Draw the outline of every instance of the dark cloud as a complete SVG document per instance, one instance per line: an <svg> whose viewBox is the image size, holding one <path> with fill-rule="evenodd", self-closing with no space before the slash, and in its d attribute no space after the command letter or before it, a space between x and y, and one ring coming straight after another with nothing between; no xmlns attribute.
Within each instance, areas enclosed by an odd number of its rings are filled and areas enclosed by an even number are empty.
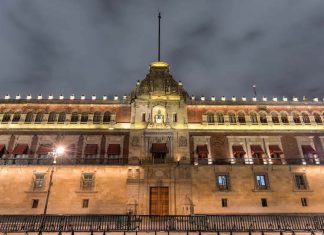
<svg viewBox="0 0 324 235"><path fill-rule="evenodd" d="M148 71L148 64L157 58L157 10L162 11L162 58L170 63L174 78L182 81L190 94L212 96L252 96L251 84L257 84L258 95L275 96L323 96L324 54L324 2L320 0L297 1L293 0L271 0L267 1L253 0L238 1L232 0L204 0L200 1L186 0L171 1L153 0L124 1L102 0L2 0L0 4L0 93L2 97L7 93L14 94L59 94L113 95L117 94L122 95L130 92L137 80L143 79Z"/></svg>

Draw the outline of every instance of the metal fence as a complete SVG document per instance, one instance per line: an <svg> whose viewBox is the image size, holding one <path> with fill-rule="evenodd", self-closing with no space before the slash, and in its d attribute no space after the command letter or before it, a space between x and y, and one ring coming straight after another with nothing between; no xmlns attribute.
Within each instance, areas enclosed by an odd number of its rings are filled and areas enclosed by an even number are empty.
<svg viewBox="0 0 324 235"><path fill-rule="evenodd" d="M324 231L324 214L298 214L294 215L288 214L275 214L271 215L202 215L180 216L161 216L139 215L4 215L0 216L0 232L6 233L15 232L111 232L131 232L140 231L144 232L165 231L210 232L284 232L286 231L299 232L303 231L308 232Z"/></svg>

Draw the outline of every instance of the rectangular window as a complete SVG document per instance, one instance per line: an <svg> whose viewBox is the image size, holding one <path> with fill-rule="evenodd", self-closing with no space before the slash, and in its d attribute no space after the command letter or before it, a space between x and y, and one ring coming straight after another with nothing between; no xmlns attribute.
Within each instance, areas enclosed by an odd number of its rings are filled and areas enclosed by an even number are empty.
<svg viewBox="0 0 324 235"><path fill-rule="evenodd" d="M227 207L228 206L228 202L227 198L223 198L221 199L222 207Z"/></svg>
<svg viewBox="0 0 324 235"><path fill-rule="evenodd" d="M230 190L229 177L229 175L227 174L218 174L216 177L217 183L216 181L217 187L217 189L220 191L226 191Z"/></svg>
<svg viewBox="0 0 324 235"><path fill-rule="evenodd" d="M35 190L39 190L43 188L44 186L45 174L43 173L36 173L34 174L33 185L33 189Z"/></svg>
<svg viewBox="0 0 324 235"><path fill-rule="evenodd" d="M142 122L146 122L146 113L142 113L142 119L141 117Z"/></svg>
<svg viewBox="0 0 324 235"><path fill-rule="evenodd" d="M301 204L303 207L307 207L308 205L308 203L307 198L301 198Z"/></svg>
<svg viewBox="0 0 324 235"><path fill-rule="evenodd" d="M261 198L261 203L262 207L267 207L268 206L267 199L265 198Z"/></svg>
<svg viewBox="0 0 324 235"><path fill-rule="evenodd" d="M309 187L307 187L306 175L304 174L295 174L294 176L295 184L295 188L298 190L305 190Z"/></svg>
<svg viewBox="0 0 324 235"><path fill-rule="evenodd" d="M89 204L89 199L83 199L82 202L82 208L88 208Z"/></svg>
<svg viewBox="0 0 324 235"><path fill-rule="evenodd" d="M173 116L173 122L177 122L177 113L174 113Z"/></svg>
<svg viewBox="0 0 324 235"><path fill-rule="evenodd" d="M32 208L37 208L39 203L39 199L33 199L32 202Z"/></svg>
<svg viewBox="0 0 324 235"><path fill-rule="evenodd" d="M81 185L81 189L92 189L94 186L94 173L84 173L82 174Z"/></svg>
<svg viewBox="0 0 324 235"><path fill-rule="evenodd" d="M265 174L257 174L255 175L256 185L256 189L259 190L265 190L269 189L269 183L268 185L267 175Z"/></svg>

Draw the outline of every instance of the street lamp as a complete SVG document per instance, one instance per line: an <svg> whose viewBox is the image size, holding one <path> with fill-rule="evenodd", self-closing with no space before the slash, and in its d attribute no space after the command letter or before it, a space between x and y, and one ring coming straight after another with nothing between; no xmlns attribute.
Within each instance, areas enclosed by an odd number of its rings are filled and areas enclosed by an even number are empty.
<svg viewBox="0 0 324 235"><path fill-rule="evenodd" d="M53 163L50 176L48 190L47 189L46 199L45 203L44 212L43 214L45 215L47 211L48 204L50 192L51 191L53 175L56 162L56 158L61 155L65 153L65 148L63 146L59 146L57 147L49 154L53 156Z"/></svg>

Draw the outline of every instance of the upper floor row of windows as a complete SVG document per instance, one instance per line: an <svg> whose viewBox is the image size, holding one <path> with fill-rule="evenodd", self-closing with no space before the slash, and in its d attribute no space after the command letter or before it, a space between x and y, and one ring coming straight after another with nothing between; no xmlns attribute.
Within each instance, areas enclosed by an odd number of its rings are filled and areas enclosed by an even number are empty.
<svg viewBox="0 0 324 235"><path fill-rule="evenodd" d="M34 123L38 124L46 122L49 123L57 123L61 124L68 123L85 123L92 122L93 124L110 123L115 121L116 114L107 111L103 113L98 111L91 114L84 112L83 113L73 112L70 115L65 112L56 112L52 111L48 115L43 112L33 113L35 112L29 112L25 114L18 112L12 114L8 112L3 114L2 115L1 123ZM69 119L66 117L69 116Z"/></svg>
<svg viewBox="0 0 324 235"><path fill-rule="evenodd" d="M234 124L249 124L247 123L256 124L266 124L270 123L277 124L287 124L291 123L298 124L311 124L313 121L317 124L323 124L323 117L318 113L314 113L312 116L307 113L292 113L292 115L288 115L287 113L280 113L274 112L269 115L264 112L257 113L253 112L247 115L243 112L233 113L229 112L226 116L222 113L216 113L208 112L203 115L203 123L214 124L216 123L221 124L227 123ZM225 120L226 117L229 120Z"/></svg>

